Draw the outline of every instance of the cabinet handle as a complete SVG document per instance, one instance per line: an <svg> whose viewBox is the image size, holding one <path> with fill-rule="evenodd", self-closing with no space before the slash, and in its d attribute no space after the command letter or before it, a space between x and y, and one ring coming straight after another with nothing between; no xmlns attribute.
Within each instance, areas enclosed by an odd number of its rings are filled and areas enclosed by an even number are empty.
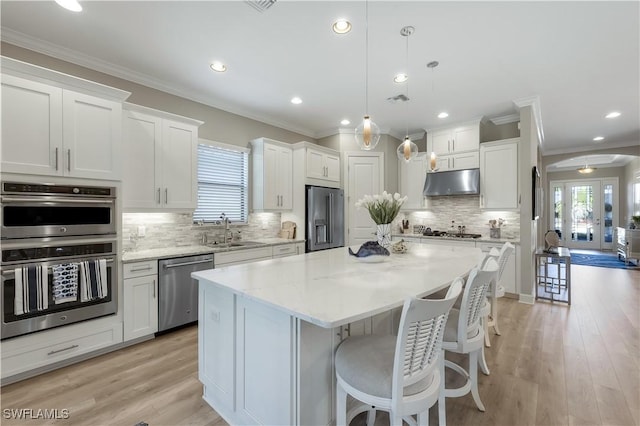
<svg viewBox="0 0 640 426"><path fill-rule="evenodd" d="M452 158L451 160L452 164L451 168L455 168L455 158Z"/></svg>
<svg viewBox="0 0 640 426"><path fill-rule="evenodd" d="M133 268L129 271L134 272L143 271L147 270L151 270L151 266L149 265L145 266L147 267L135 268Z"/></svg>
<svg viewBox="0 0 640 426"><path fill-rule="evenodd" d="M153 297L155 300L156 296L156 280L154 280L156 279L152 280L153 293Z"/></svg>
<svg viewBox="0 0 640 426"><path fill-rule="evenodd" d="M165 188L165 204L168 204L168 188Z"/></svg>
<svg viewBox="0 0 640 426"><path fill-rule="evenodd" d="M452 152L455 152L455 139L452 139Z"/></svg>
<svg viewBox="0 0 640 426"><path fill-rule="evenodd" d="M157 191L157 203L160 204L161 202L161 188L158 188Z"/></svg>
<svg viewBox="0 0 640 426"><path fill-rule="evenodd" d="M75 344L66 348L61 349L48 352L48 356L65 351L73 349L79 347L79 346Z"/></svg>
<svg viewBox="0 0 640 426"><path fill-rule="evenodd" d="M68 170L70 173L71 169L71 151L69 148L67 151L67 162Z"/></svg>
<svg viewBox="0 0 640 426"><path fill-rule="evenodd" d="M480 203L481 207L484 207L484 196L482 193L480 196Z"/></svg>
<svg viewBox="0 0 640 426"><path fill-rule="evenodd" d="M57 146L55 149L55 170L58 171L59 169L59 149Z"/></svg>
<svg viewBox="0 0 640 426"><path fill-rule="evenodd" d="M449 139L448 142L448 147L447 151L450 152L451 152L450 141Z"/></svg>

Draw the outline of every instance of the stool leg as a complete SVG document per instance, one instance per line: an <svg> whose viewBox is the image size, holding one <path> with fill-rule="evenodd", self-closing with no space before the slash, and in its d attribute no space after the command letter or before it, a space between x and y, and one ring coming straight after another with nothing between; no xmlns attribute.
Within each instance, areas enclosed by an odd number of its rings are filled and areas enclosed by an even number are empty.
<svg viewBox="0 0 640 426"><path fill-rule="evenodd" d="M489 317L487 316L482 319L482 323L485 335L484 338L486 347L491 347L491 344L489 334Z"/></svg>
<svg viewBox="0 0 640 426"><path fill-rule="evenodd" d="M498 326L498 314L497 297L493 302L491 306L491 314L493 327L497 335L501 335L501 333Z"/></svg>
<svg viewBox="0 0 640 426"><path fill-rule="evenodd" d="M484 346L481 350L480 355L478 362L481 370L485 375L490 375L490 371L488 366L486 362Z"/></svg>
<svg viewBox="0 0 640 426"><path fill-rule="evenodd" d="M429 410L417 414L417 422L418 426L428 426L429 422Z"/></svg>
<svg viewBox="0 0 640 426"><path fill-rule="evenodd" d="M439 395L438 400L438 416L439 426L446 426L446 418L445 387L445 350L442 350L440 357L440 368L441 378Z"/></svg>
<svg viewBox="0 0 640 426"><path fill-rule="evenodd" d="M471 383L471 392L475 403L480 411L484 412L485 408L480 398L478 388L478 375L477 371L478 363L478 354L480 350L476 350L469 354L469 372Z"/></svg>
<svg viewBox="0 0 640 426"><path fill-rule="evenodd" d="M340 384L337 384L336 401L336 426L346 426L346 422L347 410L346 405L347 399L347 395L346 391L342 388Z"/></svg>
<svg viewBox="0 0 640 426"><path fill-rule="evenodd" d="M367 414L367 426L374 426L375 422L376 414L376 410L373 408L369 410Z"/></svg>

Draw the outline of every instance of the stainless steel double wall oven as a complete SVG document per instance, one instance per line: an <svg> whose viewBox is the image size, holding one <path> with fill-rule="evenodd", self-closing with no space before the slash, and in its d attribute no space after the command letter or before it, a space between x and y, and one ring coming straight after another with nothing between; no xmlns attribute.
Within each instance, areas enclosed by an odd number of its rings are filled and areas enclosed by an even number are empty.
<svg viewBox="0 0 640 426"><path fill-rule="evenodd" d="M59 326L117 313L118 269L117 261L118 245L116 223L116 187L80 186L1 182L1 224L0 233L2 245L0 307L2 311L1 338L5 339ZM101 284L99 296L82 297L81 288L76 288L64 298L58 297L58 284L69 285L59 278L70 272L76 274L78 266L91 264L95 265L91 271ZM23 310L21 305L24 301L20 291L27 291L23 279L31 279L22 273L28 269L32 274L34 270L42 271L38 296L44 303ZM78 280L66 280L73 285L79 286Z"/></svg>

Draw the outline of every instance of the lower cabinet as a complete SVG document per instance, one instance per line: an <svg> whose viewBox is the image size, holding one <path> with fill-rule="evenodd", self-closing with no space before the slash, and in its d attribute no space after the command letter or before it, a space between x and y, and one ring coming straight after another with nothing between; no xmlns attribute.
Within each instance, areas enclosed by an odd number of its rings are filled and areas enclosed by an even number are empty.
<svg viewBox="0 0 640 426"><path fill-rule="evenodd" d="M70 325L7 340L2 342L2 380L6 378L33 370L45 371L48 366L121 343L123 339L122 330L122 323L116 315Z"/></svg>
<svg viewBox="0 0 640 426"><path fill-rule="evenodd" d="M158 290L157 259L148 261L125 264L123 276L124 294L123 305L124 307L123 318L124 325L123 332L124 341L126 341L151 335L158 331Z"/></svg>
<svg viewBox="0 0 640 426"><path fill-rule="evenodd" d="M270 259L272 258L272 247L268 246L269 247L262 247L232 251L214 253L214 267L217 268L225 266L229 266L263 260Z"/></svg>

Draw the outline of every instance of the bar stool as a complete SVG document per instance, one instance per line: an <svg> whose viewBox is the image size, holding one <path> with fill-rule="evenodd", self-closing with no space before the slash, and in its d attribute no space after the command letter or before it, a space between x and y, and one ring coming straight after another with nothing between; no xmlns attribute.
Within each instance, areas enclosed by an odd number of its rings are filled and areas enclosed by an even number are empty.
<svg viewBox="0 0 640 426"><path fill-rule="evenodd" d="M489 258L484 262L482 271L475 267L469 275L462 296L462 301L459 309L453 308L450 313L445 328L445 332L442 345L443 350L463 354L468 354L469 359L468 366L468 371L453 362L446 360L441 364L443 381L446 366L466 378L466 384L456 389L446 388L439 402L439 419L442 425L446 418L445 397L459 397L471 392L475 403L480 411L486 411L479 396L477 374L479 357L484 347L484 332L481 322L481 310L491 283L496 281L498 265L494 258Z"/></svg>
<svg viewBox="0 0 640 426"><path fill-rule="evenodd" d="M505 242L499 251L493 247L489 253L489 256L495 257L499 267L496 282L491 288L489 292L488 298L490 306L488 315L485 321L486 326L485 331L485 345L490 348L490 341L488 331L489 327L493 327L496 334L501 335L498 326L498 306L497 299L505 295L505 289L503 285L499 284L508 261L515 248L511 243Z"/></svg>
<svg viewBox="0 0 640 426"><path fill-rule="evenodd" d="M442 341L448 314L454 302L460 294L463 282L462 278L456 278L444 299L421 299L409 298L405 301L400 321L398 336L386 335L376 335L356 336L348 338L338 347L335 357L335 365L337 382L336 403L336 426L346 426L359 413L368 411L367 425L372 426L375 420L375 412L379 409L389 412L391 425L402 425L402 419L417 414L417 424L427 426L429 408L435 404L444 389L444 381L441 375L443 358ZM350 395L362 403L347 413L347 395ZM411 417L410 422L416 424L415 420Z"/></svg>

